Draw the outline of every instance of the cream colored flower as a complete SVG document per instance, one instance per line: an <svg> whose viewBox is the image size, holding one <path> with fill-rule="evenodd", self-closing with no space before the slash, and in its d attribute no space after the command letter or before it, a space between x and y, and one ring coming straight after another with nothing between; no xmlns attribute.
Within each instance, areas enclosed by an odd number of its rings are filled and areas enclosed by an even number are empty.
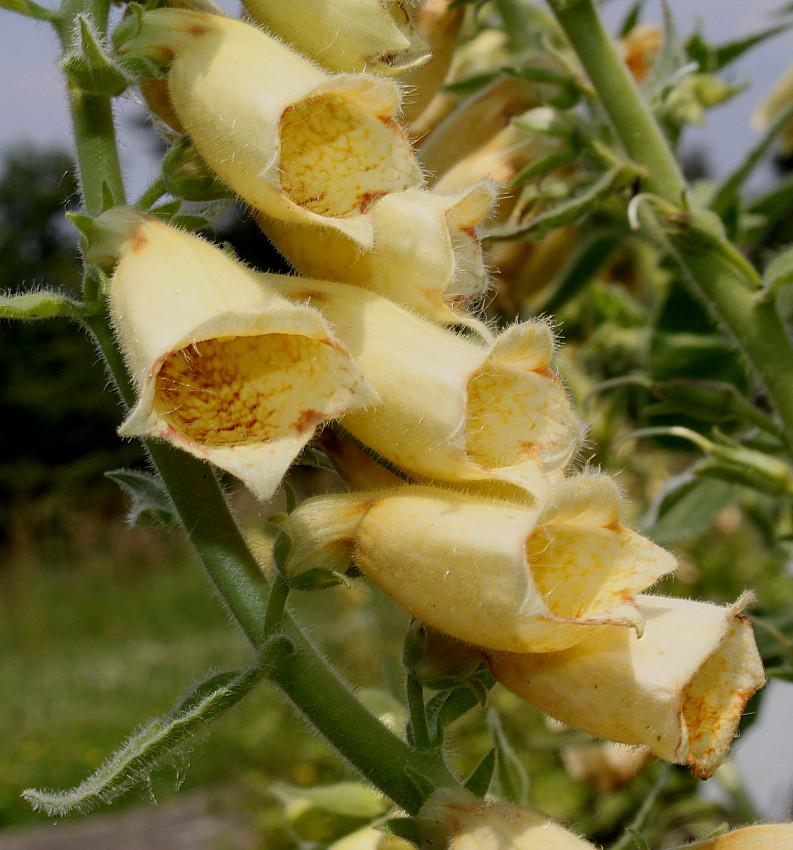
<svg viewBox="0 0 793 850"><path fill-rule="evenodd" d="M782 824L760 824L743 828L712 838L701 840L685 846L678 850L793 850L793 824L789 823Z"/></svg>
<svg viewBox="0 0 793 850"><path fill-rule="evenodd" d="M427 0L421 6L416 16L416 26L419 34L430 48L431 58L423 64L412 68L403 75L401 81L408 89L403 111L405 124L409 124L424 111L443 84L455 54L455 50L465 14L465 7L450 0Z"/></svg>
<svg viewBox="0 0 793 850"><path fill-rule="evenodd" d="M562 761L569 774L574 778L588 783L601 793L609 793L631 782L639 771L652 759L652 754L648 747L630 747L607 742L580 746L571 746L561 752Z"/></svg>
<svg viewBox="0 0 793 850"><path fill-rule="evenodd" d="M342 424L353 436L413 477L451 481L502 480L533 490L542 484L545 474L561 474L579 445L580 428L562 384L550 368L554 337L548 325L540 320L512 326L489 344L458 335L418 317L375 293L342 284L270 275L264 278L283 294L300 303L309 303L323 313L381 398L381 403L345 417Z"/></svg>
<svg viewBox="0 0 793 850"><path fill-rule="evenodd" d="M90 262L118 258L109 293L110 312L139 398L120 429L121 435L159 437L238 476L262 500L273 495L289 465L312 437L318 425L377 399L358 369L318 311L290 303L247 268L207 242L131 210L120 208L105 213L98 221L101 233L89 253Z"/></svg>
<svg viewBox="0 0 793 850"><path fill-rule="evenodd" d="M555 652L594 637L607 622L643 630L643 619L632 598L676 566L672 555L619 524L619 495L611 479L596 475L569 479L553 489L533 506L483 499L437 488L406 486L381 491L317 497L302 503L288 518L292 548L286 570L292 576L319 566L338 572L346 571L352 562L390 597L416 617L444 633L476 645L515 652Z"/></svg>
<svg viewBox="0 0 793 850"><path fill-rule="evenodd" d="M258 28L229 18L176 9L159 9L144 13L141 33L118 48L121 55L144 57L170 64L168 87L174 111L208 165L250 205L272 217L336 228L368 247L372 241L371 224L365 213L382 196L421 184L421 176L407 140L393 118L399 107L400 91L393 81L360 75L330 75Z"/></svg>
<svg viewBox="0 0 793 850"><path fill-rule="evenodd" d="M436 791L430 796L420 811L417 820L423 838L422 848L435 850L596 850L593 845L562 827L544 814L509 803L484 801L462 788L444 788Z"/></svg>
<svg viewBox="0 0 793 850"><path fill-rule="evenodd" d="M414 3L409 0L301 0L244 0L244 5L254 20L319 64L333 72L367 72L384 75L395 75L428 60L428 47L416 31Z"/></svg>
<svg viewBox="0 0 793 850"><path fill-rule="evenodd" d="M682 599L638 595L636 600L647 627L641 640L629 630L608 628L563 652L532 655L492 655L491 667L495 676L504 686L551 716L599 738L627 744L645 744L659 757L674 763L689 765L698 778L709 778L726 756L748 698L766 682L749 620L740 614L745 598L728 608Z"/></svg>
<svg viewBox="0 0 793 850"><path fill-rule="evenodd" d="M482 298L487 288L487 274L476 229L494 201L494 186L484 181L451 195L442 195L417 188L388 195L374 205L370 213L374 235L371 249L363 250L355 241L338 231L326 228L301 226L282 220L259 218L262 229L301 275L326 280L341 281L366 288L438 322L458 324L469 321L468 308Z"/></svg>

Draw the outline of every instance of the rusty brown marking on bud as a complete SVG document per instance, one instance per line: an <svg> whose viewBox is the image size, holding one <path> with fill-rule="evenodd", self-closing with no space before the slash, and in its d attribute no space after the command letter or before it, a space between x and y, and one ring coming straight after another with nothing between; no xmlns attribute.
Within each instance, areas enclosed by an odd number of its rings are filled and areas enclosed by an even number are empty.
<svg viewBox="0 0 793 850"><path fill-rule="evenodd" d="M142 228L138 229L133 237L131 245L132 252L138 252L148 243L148 239L144 233Z"/></svg>

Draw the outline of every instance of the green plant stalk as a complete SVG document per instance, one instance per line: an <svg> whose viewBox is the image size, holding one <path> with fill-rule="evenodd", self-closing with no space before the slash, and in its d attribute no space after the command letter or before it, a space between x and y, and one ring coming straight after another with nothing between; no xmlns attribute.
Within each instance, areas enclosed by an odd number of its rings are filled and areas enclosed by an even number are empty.
<svg viewBox="0 0 793 850"><path fill-rule="evenodd" d="M685 210L687 186L670 147L601 22L591 0L547 0L582 64L629 157L648 172L643 181L643 190L654 194L676 206ZM762 382L785 430L785 441L789 451L793 452L793 382L790 378L793 348L774 306L762 303L760 294L750 288L736 269L725 264L713 253L700 253L682 239L669 237L669 246L684 270L689 284L739 345L750 365Z"/></svg>
<svg viewBox="0 0 793 850"><path fill-rule="evenodd" d="M360 702L322 658L286 612L280 626L294 650L272 669L270 677L325 739L366 778L409 813L415 813L424 801L426 784L435 787L459 785L438 754L419 753L386 728ZM266 578L234 519L211 466L159 442L149 440L144 443L167 488L186 531L222 601L255 648L260 648L280 606L279 599L267 620L270 589ZM115 203L123 203L125 197L109 98L71 90L69 100L74 130L79 175L87 213L95 216L103 211L109 190ZM135 395L106 314L95 314L84 319L99 347L126 407L134 403ZM62 10L63 22L58 29L64 46L68 45L71 25L78 13L90 15L100 33L106 32L108 0L65 0Z"/></svg>

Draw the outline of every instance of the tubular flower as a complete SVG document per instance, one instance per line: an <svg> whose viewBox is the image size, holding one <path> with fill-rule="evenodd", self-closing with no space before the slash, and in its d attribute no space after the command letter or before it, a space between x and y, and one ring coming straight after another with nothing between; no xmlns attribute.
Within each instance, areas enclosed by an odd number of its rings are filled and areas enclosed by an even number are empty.
<svg viewBox="0 0 793 850"><path fill-rule="evenodd" d="M292 547L286 571L292 577L320 565L339 573L349 569L351 562L373 582L417 618L452 637L484 647L515 652L556 652L595 636L605 623L629 626L641 633L644 621L632 598L676 566L672 555L618 524L619 498L614 482L602 476L583 476L556 486L533 506L483 499L437 488L409 486L369 492L316 497L301 504L288 518Z"/></svg>
<svg viewBox="0 0 793 850"><path fill-rule="evenodd" d="M511 75L506 75L497 79L461 103L438 125L421 145L419 157L426 170L437 179L458 162L474 154L501 131L509 126L512 119L539 105L537 84Z"/></svg>
<svg viewBox="0 0 793 850"><path fill-rule="evenodd" d="M759 824L732 831L723 835L698 841L677 850L793 850L793 824L789 823L781 824Z"/></svg>
<svg viewBox="0 0 793 850"><path fill-rule="evenodd" d="M337 228L368 247L372 242L371 223L364 213L384 195L421 184L421 175L405 136L393 119L399 107L399 90L393 81L360 75L330 75L256 27L233 19L176 9L159 9L144 13L140 33L120 46L119 53L169 63L168 88L174 111L206 162L247 203L269 216Z"/></svg>
<svg viewBox="0 0 793 850"><path fill-rule="evenodd" d="M387 195L370 212L374 237L372 248L363 252L354 240L337 231L318 227L309 229L284 221L261 217L260 224L268 236L301 275L320 279L341 281L361 286L441 323L461 323L467 320L467 308L483 297L487 287L487 276L480 243L475 230L489 210L494 199L494 187L484 181L455 194L446 196L418 189Z"/></svg>
<svg viewBox="0 0 793 850"><path fill-rule="evenodd" d="M550 369L554 338L548 324L538 321L511 326L489 345L456 335L413 314L372 292L342 284L270 275L265 278L294 301L311 303L325 315L380 397L381 403L364 411L348 414L341 423L351 434L399 468L415 476L450 481L500 480L534 489L543 474L561 473L578 447L580 428L562 384Z"/></svg>
<svg viewBox="0 0 793 850"><path fill-rule="evenodd" d="M746 603L745 597L727 608L688 600L639 595L636 601L647 626L642 640L626 629L606 629L565 652L531 655L493 655L490 662L494 676L508 689L555 718L595 736L620 743L647 745L657 756L671 762L689 765L696 777L709 778L725 758L748 699L765 683L764 673L749 621L738 613Z"/></svg>
<svg viewBox="0 0 793 850"><path fill-rule="evenodd" d="M118 258L109 293L111 315L139 397L120 430L122 435L159 437L238 476L262 500L270 497L299 451L310 441L318 425L377 399L318 311L294 305L263 283L258 276L209 243L128 209L110 210L98 220L102 235L89 253L89 260L98 261L111 242L110 251Z"/></svg>
<svg viewBox="0 0 793 850"><path fill-rule="evenodd" d="M453 4L453 0L427 0L421 7L416 16L416 23L419 34L426 42L431 51L431 58L425 63L408 71L400 81L412 90L404 105L404 120L407 125L423 112L443 84L451 65L465 14L464 6Z"/></svg>
<svg viewBox="0 0 793 850"><path fill-rule="evenodd" d="M593 845L565 829L544 814L509 803L484 801L464 789L441 788L430 795L417 816L417 821L422 838L422 847L428 850L596 850Z"/></svg>
<svg viewBox="0 0 793 850"><path fill-rule="evenodd" d="M395 75L428 60L428 47L416 31L412 2L403 0L304 0L296 4L287 0L244 0L244 5L254 20L330 71L337 72L367 72L384 75Z"/></svg>

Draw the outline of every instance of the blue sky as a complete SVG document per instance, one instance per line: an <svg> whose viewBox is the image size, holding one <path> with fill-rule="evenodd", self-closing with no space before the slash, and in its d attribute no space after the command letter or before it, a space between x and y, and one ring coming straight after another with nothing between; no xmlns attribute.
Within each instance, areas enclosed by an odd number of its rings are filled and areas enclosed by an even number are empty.
<svg viewBox="0 0 793 850"><path fill-rule="evenodd" d="M0 79L6 81L0 88L0 150L14 144L69 144L69 128L61 82L55 66L56 43L49 26L0 9ZM755 98L770 88L776 78L793 59L793 32L775 38L771 44L752 53L731 72L733 78L752 81L755 85L750 93L743 94L729 105L712 112L706 129L690 131L687 141L688 145L708 145L715 165L720 172L735 164L755 136L747 125ZM672 0L682 33L688 33L697 19L702 19L706 33L716 41L739 37L769 24L772 11L780 5L779 0L757 0L749 4L745 0ZM138 108L130 93L122 99L118 112L125 142L122 152L125 169L133 194L147 184L152 167L144 140L140 135L129 135L129 118ZM603 13L611 23L618 21L631 4L625 0L609 0ZM660 2L652 0L647 5L645 21L660 21Z"/></svg>

